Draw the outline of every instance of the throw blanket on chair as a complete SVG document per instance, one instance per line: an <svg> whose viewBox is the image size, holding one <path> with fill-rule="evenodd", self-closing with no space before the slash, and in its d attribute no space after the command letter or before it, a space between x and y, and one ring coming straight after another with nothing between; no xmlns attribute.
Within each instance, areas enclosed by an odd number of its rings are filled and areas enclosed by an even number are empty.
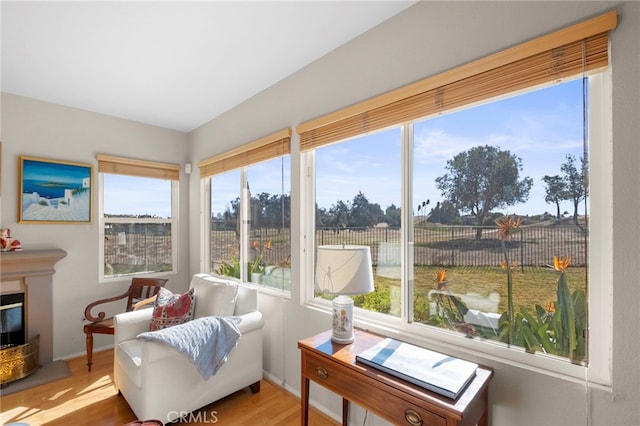
<svg viewBox="0 0 640 426"><path fill-rule="evenodd" d="M220 317L210 316L192 320L183 324L154 331L146 332L137 335L138 339L154 341L168 344L183 354L194 364L205 380L216 374L219 368L223 365L232 349L236 346L241 335L236 324L241 320L237 317Z"/></svg>

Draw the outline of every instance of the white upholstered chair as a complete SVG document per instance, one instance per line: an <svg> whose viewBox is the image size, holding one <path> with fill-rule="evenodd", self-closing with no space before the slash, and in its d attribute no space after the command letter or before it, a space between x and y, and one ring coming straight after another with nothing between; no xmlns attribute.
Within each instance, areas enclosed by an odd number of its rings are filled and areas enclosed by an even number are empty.
<svg viewBox="0 0 640 426"><path fill-rule="evenodd" d="M238 326L241 336L236 347L231 351L226 361L215 374L206 381L190 360L170 346L163 343L135 338L141 333L149 331L152 309L144 309L115 315L114 380L117 388L139 419L157 419L166 423L185 416L189 413L243 388L249 386L253 393L259 392L262 375L262 361L263 317L258 310L257 291L231 280L207 274L195 274L189 288L195 288L195 319L211 315L232 315L241 318Z"/></svg>

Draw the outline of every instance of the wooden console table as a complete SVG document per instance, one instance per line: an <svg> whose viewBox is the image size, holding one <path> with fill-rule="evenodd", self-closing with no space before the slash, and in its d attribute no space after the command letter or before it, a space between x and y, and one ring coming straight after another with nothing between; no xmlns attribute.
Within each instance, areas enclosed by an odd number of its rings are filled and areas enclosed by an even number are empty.
<svg viewBox="0 0 640 426"><path fill-rule="evenodd" d="M343 400L343 425L348 425L349 401L353 402L384 419L397 425L430 426L479 425L486 426L488 422L488 386L493 373L490 369L483 367L478 368L476 376L463 393L455 401L427 390L373 368L356 362L355 357L359 353L381 341L384 337L360 330L355 330L355 343L346 345L336 344L331 341L331 330L297 342L301 353L301 422L303 426L308 425L309 399L309 384L311 380L342 396Z"/></svg>

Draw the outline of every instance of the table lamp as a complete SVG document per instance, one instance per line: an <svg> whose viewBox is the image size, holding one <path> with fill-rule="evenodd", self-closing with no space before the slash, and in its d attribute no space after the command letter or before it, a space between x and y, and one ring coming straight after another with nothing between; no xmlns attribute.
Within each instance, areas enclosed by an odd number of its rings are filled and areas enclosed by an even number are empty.
<svg viewBox="0 0 640 426"><path fill-rule="evenodd" d="M374 291L374 285L370 250L369 246L349 245L326 245L317 247L315 283L316 290L325 293L339 295L332 301L333 314L332 341L341 344L348 344L354 342L353 323L353 300L346 295L364 294Z"/></svg>

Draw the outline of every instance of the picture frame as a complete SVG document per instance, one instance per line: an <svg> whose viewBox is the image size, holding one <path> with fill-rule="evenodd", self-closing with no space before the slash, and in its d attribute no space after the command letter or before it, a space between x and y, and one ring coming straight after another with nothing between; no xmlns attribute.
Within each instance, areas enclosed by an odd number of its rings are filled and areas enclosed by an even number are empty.
<svg viewBox="0 0 640 426"><path fill-rule="evenodd" d="M91 223L93 214L93 164L63 161L24 156L20 156L18 161L19 179L18 222L25 224L76 224Z"/></svg>

